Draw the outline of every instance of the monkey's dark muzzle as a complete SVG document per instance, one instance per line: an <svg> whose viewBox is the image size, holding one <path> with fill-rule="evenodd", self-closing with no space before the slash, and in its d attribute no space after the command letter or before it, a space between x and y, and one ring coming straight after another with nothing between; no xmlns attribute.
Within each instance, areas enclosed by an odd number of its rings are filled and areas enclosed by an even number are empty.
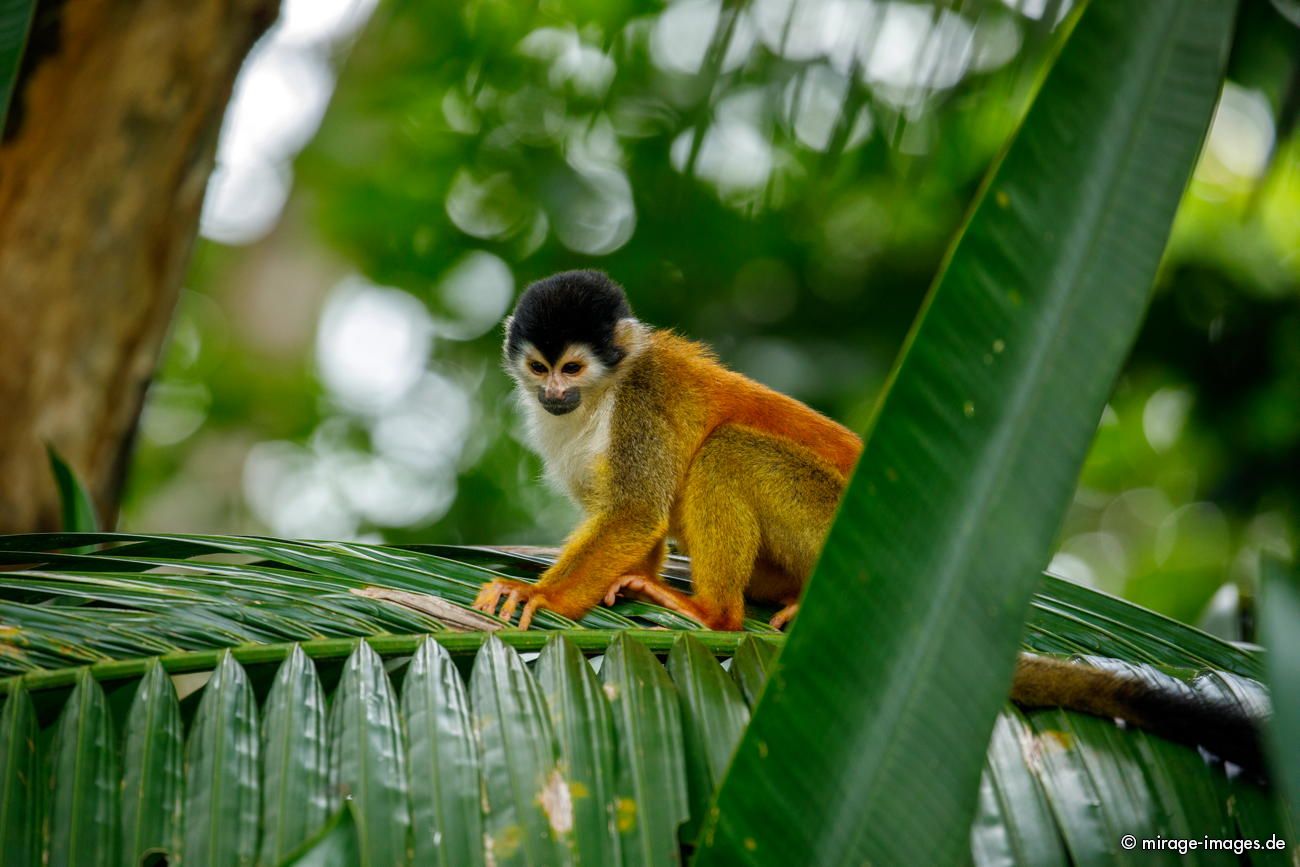
<svg viewBox="0 0 1300 867"><path fill-rule="evenodd" d="M580 402L580 391L575 388L567 391L561 396L557 398L547 396L544 390L538 389L538 399L542 407L551 414L558 416L566 414L577 408Z"/></svg>

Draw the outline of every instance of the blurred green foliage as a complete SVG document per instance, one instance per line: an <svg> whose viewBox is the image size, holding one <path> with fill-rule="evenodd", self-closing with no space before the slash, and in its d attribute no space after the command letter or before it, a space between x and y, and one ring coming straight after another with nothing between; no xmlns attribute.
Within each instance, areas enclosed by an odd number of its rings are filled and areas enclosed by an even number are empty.
<svg viewBox="0 0 1300 867"><path fill-rule="evenodd" d="M124 522L129 530L246 531L439 542L557 542L573 521L573 508L539 482L539 461L527 451L499 361L499 320L525 283L562 268L601 267L625 285L641 318L710 342L727 363L864 431L893 359L986 170L1004 145L1071 16L1062 0L938 3L855 0L680 0L674 3L474 0L461 4L384 0L355 46L328 55L340 67L338 88L320 131L295 162L296 190L272 233L244 247L201 243L162 373L151 394ZM1262 2L1244 5L1228 87L1178 224L1145 328L1101 426L1053 565L1070 576L1237 638L1247 633L1258 551L1290 552L1300 509L1300 146L1293 132L1300 76L1300 32Z"/></svg>

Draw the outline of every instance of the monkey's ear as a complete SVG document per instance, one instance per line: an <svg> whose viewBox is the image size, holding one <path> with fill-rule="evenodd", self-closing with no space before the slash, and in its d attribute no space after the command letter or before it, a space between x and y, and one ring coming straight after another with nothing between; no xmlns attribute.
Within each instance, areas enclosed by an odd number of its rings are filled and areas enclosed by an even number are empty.
<svg viewBox="0 0 1300 867"><path fill-rule="evenodd" d="M624 357L633 356L639 353L644 346L647 334L647 327L633 316L618 320L614 328L613 342L623 351Z"/></svg>

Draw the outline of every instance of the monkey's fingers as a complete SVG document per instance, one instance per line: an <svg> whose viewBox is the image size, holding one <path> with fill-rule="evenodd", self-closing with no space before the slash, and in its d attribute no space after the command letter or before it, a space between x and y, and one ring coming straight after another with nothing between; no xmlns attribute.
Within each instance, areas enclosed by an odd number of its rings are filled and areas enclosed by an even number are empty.
<svg viewBox="0 0 1300 867"><path fill-rule="evenodd" d="M505 610L498 614L497 609L501 602L503 596L509 593L517 593L528 588L513 581L498 579L483 586L471 606L474 609L493 616L505 616Z"/></svg>
<svg viewBox="0 0 1300 867"><path fill-rule="evenodd" d="M708 627L708 622L690 597L652 579L634 575L628 575L616 582L615 589L634 592L643 599L678 613Z"/></svg>
<svg viewBox="0 0 1300 867"><path fill-rule="evenodd" d="M494 583L490 583L483 586L475 598L472 604L473 609L486 613L493 613L498 599L500 595L500 591L496 588Z"/></svg>
<svg viewBox="0 0 1300 867"><path fill-rule="evenodd" d="M544 599L539 595L533 595L526 602L520 617L518 629L525 630L529 628L535 612L541 605Z"/></svg>
<svg viewBox="0 0 1300 867"><path fill-rule="evenodd" d="M624 575L609 586L604 598L604 605L613 606L620 592L625 590L633 592L643 591L647 579L638 575Z"/></svg>
<svg viewBox="0 0 1300 867"><path fill-rule="evenodd" d="M500 611L498 616L505 621L509 622L513 616L517 607L522 598L519 589L511 589Z"/></svg>
<svg viewBox="0 0 1300 867"><path fill-rule="evenodd" d="M500 585L499 582L494 581L483 586L473 603L472 608L494 616L500 599L506 588Z"/></svg>

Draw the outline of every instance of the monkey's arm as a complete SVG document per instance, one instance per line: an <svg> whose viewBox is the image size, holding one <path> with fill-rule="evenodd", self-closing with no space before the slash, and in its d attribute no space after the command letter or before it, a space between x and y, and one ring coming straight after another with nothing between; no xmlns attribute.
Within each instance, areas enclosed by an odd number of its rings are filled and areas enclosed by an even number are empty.
<svg viewBox="0 0 1300 867"><path fill-rule="evenodd" d="M534 584L500 579L485 586L476 599L473 607L488 613L497 613L508 621L522 602L519 626L525 630L539 607L576 619L593 607L627 574L655 577L662 564L673 498L683 471L682 435L672 430L663 414L643 405L632 412L622 406L612 431L609 451L597 467L593 493L588 504L589 514L565 545L558 561Z"/></svg>

